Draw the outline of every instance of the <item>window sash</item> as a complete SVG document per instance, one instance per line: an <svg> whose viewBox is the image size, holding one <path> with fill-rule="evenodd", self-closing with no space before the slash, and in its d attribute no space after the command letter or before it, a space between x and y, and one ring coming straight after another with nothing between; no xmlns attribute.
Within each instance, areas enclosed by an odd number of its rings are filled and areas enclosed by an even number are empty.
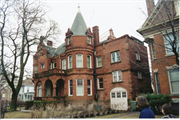
<svg viewBox="0 0 180 120"><path fill-rule="evenodd" d="M56 62L53 63L53 68L56 68Z"/></svg>
<svg viewBox="0 0 180 120"><path fill-rule="evenodd" d="M71 43L71 39L72 38L68 37L68 45L72 44Z"/></svg>
<svg viewBox="0 0 180 120"><path fill-rule="evenodd" d="M89 45L90 43L91 45L91 37L88 37L87 41Z"/></svg>
<svg viewBox="0 0 180 120"><path fill-rule="evenodd" d="M89 54L87 57L87 68L91 68L91 56Z"/></svg>
<svg viewBox="0 0 180 120"><path fill-rule="evenodd" d="M152 59L156 59L156 54L154 44L153 40L152 42L150 42L151 51L152 57Z"/></svg>
<svg viewBox="0 0 180 120"><path fill-rule="evenodd" d="M84 95L84 88L83 83L83 79L77 79L76 83L77 81L76 85L77 89L77 95L80 96Z"/></svg>
<svg viewBox="0 0 180 120"><path fill-rule="evenodd" d="M52 63L49 64L49 69L52 69Z"/></svg>
<svg viewBox="0 0 180 120"><path fill-rule="evenodd" d="M156 90L157 94L160 94L161 93L160 86L158 73L154 73L156 85Z"/></svg>
<svg viewBox="0 0 180 120"><path fill-rule="evenodd" d="M87 80L87 91L88 95L92 95L92 80Z"/></svg>
<svg viewBox="0 0 180 120"><path fill-rule="evenodd" d="M136 60L140 61L140 54L136 52Z"/></svg>
<svg viewBox="0 0 180 120"><path fill-rule="evenodd" d="M170 41L174 41L174 38L172 33L168 33L170 34L165 34L164 37L164 41L166 54L174 54L172 50L172 47L170 43L173 43ZM176 50L178 53L179 49L179 41L177 33L175 33L176 35L177 40L176 43L177 48Z"/></svg>
<svg viewBox="0 0 180 120"><path fill-rule="evenodd" d="M98 89L103 89L103 78L98 78Z"/></svg>
<svg viewBox="0 0 180 120"><path fill-rule="evenodd" d="M41 69L44 69L45 68L45 64L41 64Z"/></svg>
<svg viewBox="0 0 180 120"><path fill-rule="evenodd" d="M68 67L69 69L72 68L72 55L70 55L69 57L68 55L68 60L69 62Z"/></svg>
<svg viewBox="0 0 180 120"><path fill-rule="evenodd" d="M63 59L62 62L62 69L65 70L66 70L66 59Z"/></svg>
<svg viewBox="0 0 180 120"><path fill-rule="evenodd" d="M138 79L142 79L142 72L137 71L139 72L137 72L138 76Z"/></svg>
<svg viewBox="0 0 180 120"><path fill-rule="evenodd" d="M77 54L76 57L77 64L77 68L83 67L83 55L81 54Z"/></svg>
<svg viewBox="0 0 180 120"><path fill-rule="evenodd" d="M171 86L171 93L179 93L179 70L177 69L175 70L169 70L169 78Z"/></svg>
<svg viewBox="0 0 180 120"><path fill-rule="evenodd" d="M113 78L113 82L123 81L122 80L122 74L121 70L117 70L119 71L114 71L112 72Z"/></svg>
<svg viewBox="0 0 180 120"><path fill-rule="evenodd" d="M101 56L98 56L97 59L97 67L102 67L102 61Z"/></svg>
<svg viewBox="0 0 180 120"><path fill-rule="evenodd" d="M72 96L73 94L73 81L71 80L69 80L69 96Z"/></svg>
<svg viewBox="0 0 180 120"><path fill-rule="evenodd" d="M115 51L117 52L112 52L111 55L111 63L118 62L120 61L120 55L119 51Z"/></svg>

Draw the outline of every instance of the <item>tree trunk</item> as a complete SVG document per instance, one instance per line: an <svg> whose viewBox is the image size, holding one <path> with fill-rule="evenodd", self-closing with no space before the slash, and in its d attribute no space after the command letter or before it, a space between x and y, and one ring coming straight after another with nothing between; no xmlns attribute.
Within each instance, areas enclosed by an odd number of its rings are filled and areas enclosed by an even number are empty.
<svg viewBox="0 0 180 120"><path fill-rule="evenodd" d="M10 106L10 112L13 111L15 111L17 108L17 94L14 92L13 92L11 101Z"/></svg>

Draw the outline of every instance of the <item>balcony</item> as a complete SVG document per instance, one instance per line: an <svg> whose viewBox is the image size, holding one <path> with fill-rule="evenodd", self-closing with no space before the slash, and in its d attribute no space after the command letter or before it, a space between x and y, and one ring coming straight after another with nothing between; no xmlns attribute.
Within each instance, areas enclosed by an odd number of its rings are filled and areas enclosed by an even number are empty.
<svg viewBox="0 0 180 120"><path fill-rule="evenodd" d="M34 73L33 76L34 79L39 78L40 78L53 75L67 75L66 70L56 69L50 69L52 70L45 71L38 73Z"/></svg>

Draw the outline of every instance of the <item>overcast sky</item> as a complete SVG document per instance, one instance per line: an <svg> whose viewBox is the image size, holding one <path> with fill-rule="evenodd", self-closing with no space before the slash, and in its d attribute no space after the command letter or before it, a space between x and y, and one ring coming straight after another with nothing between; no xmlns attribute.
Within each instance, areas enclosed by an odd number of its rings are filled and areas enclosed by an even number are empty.
<svg viewBox="0 0 180 120"><path fill-rule="evenodd" d="M64 0L44 0L42 1L46 3L46 5L50 7L50 10L47 15L49 19L55 20L59 25L60 31L61 29L61 34L59 40L57 40L61 43L64 42L65 37L65 33L66 33L68 28L71 28L72 25L76 15L78 11L78 3L80 6L80 10L87 26L91 28L96 25L100 27L99 28L100 36L106 32L111 28L112 28L115 36L117 38L124 35L124 34L128 34L138 38L138 39L143 40L143 38L140 34L136 32L137 29L141 27L144 21L146 20L147 16L146 4L146 0L114 0L110 1L104 0L93 0L89 1L85 0L81 1L71 0L62 1Z"/></svg>
<svg viewBox="0 0 180 120"><path fill-rule="evenodd" d="M49 12L47 13L47 17L52 20L55 20L59 25L60 31L61 29L61 33L59 36L58 43L54 46L56 47L60 45L64 42L65 37L65 33L66 33L68 28L71 28L72 25L76 15L78 11L78 5L80 5L80 10L87 26L87 27L92 29L92 27L97 26L95 25L99 26L99 35L101 36L112 28L115 36L117 38L122 36L126 34L129 34L129 36L133 36L143 41L144 39L136 30L140 28L146 20L147 16L146 0L113 0L109 1L105 0L93 0L89 1L85 0L81 1L73 0L65 0L67 1L59 0L41 0L47 5L45 6L49 6ZM31 55L28 61L27 67L29 71L33 72L32 65L33 59ZM108 37L104 37L104 38L100 40L104 40ZM158 0L155 0L156 4Z"/></svg>

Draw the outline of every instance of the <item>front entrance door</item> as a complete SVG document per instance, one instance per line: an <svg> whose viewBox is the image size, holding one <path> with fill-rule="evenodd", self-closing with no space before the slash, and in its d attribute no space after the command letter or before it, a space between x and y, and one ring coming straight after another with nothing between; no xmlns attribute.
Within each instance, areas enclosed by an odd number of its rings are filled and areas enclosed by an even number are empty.
<svg viewBox="0 0 180 120"><path fill-rule="evenodd" d="M121 87L117 87L113 88L110 92L110 95L111 109L120 110L127 110L128 108L128 104L127 100L128 96L127 98L127 93L126 89L125 89Z"/></svg>

